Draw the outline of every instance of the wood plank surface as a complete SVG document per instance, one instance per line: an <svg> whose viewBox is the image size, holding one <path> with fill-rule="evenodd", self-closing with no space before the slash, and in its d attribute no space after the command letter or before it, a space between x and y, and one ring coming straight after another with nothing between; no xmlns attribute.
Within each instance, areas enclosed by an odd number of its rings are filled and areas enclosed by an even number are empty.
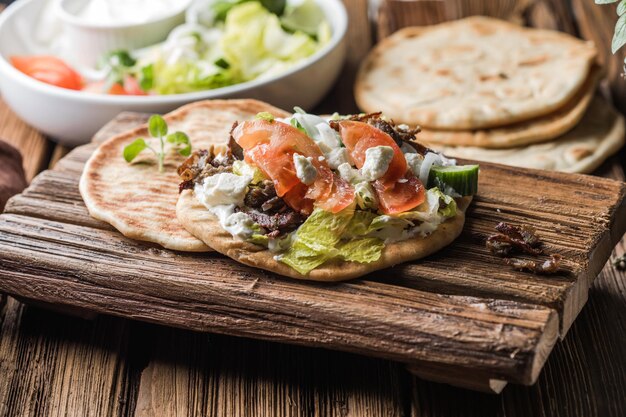
<svg viewBox="0 0 626 417"><path fill-rule="evenodd" d="M338 349L411 363L419 375L467 386L476 386L453 373L446 374L441 368L461 367L490 380L505 380L528 384L535 381L557 335L557 317L564 333L586 301L587 289L626 226L614 220L626 216L625 184L599 178L532 171L482 164L481 191L468 214L465 231L454 245L423 261L405 264L371 275L370 279L331 286L296 282L254 270L217 255L180 255L125 239L109 227L88 217L77 190L80 167L94 149L93 145L75 149L51 171L43 172L26 192L10 201L0 221L0 269L7 273L0 286L4 291L21 296L192 329ZM501 263L484 249L484 239L501 219L518 224L531 220L542 236L549 251L564 254L564 275L539 277L497 266ZM582 202L574 207L563 203L563 196L577 195ZM522 193L511 193L507 185L514 180ZM122 115L124 127L133 119L133 115ZM550 198L537 190L554 189ZM449 269L449 259L455 259L456 269ZM115 134L115 123L109 132L100 136Z"/></svg>

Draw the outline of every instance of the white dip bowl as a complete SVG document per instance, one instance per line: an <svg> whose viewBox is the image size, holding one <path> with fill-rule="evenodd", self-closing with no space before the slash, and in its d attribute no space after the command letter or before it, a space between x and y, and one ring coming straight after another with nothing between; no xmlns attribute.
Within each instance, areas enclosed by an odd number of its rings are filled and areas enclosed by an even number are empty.
<svg viewBox="0 0 626 417"><path fill-rule="evenodd" d="M346 11L341 0L317 0L332 28L332 39L323 48L279 75L254 80L226 87L198 92L172 95L132 96L103 95L60 88L37 81L14 68L9 61L10 56L42 54L41 50L33 52L30 40L24 38L24 25L37 21L45 2L38 0L19 0L8 7L0 16L0 92L4 101L25 121L62 144L73 146L88 142L95 132L122 111L130 111L152 113L165 113L187 103L204 99L223 98L256 98L288 110L297 105L309 109L320 101L333 85L341 70L345 54L345 35L348 21Z"/></svg>

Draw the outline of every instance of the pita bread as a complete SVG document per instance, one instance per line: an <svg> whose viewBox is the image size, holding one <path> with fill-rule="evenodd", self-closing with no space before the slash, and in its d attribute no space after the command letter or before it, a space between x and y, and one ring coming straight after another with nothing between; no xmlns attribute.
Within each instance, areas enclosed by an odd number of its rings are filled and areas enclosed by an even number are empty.
<svg viewBox="0 0 626 417"><path fill-rule="evenodd" d="M559 32L525 28L501 20L477 16L429 27L414 27L401 30L379 43L369 54L360 68L355 87L356 102L362 110L368 112L382 111L397 122L433 129L464 130L481 129L506 125L551 113L569 101L586 80L597 52L592 43L583 41Z"/></svg>
<svg viewBox="0 0 626 417"><path fill-rule="evenodd" d="M450 156L522 167L577 173L590 173L600 166L604 160L619 150L624 145L625 127L624 118L604 99L595 96L579 125L558 139L553 141L524 147L505 149L486 149L474 147L442 147L435 144L429 145Z"/></svg>
<svg viewBox="0 0 626 417"><path fill-rule="evenodd" d="M439 145L462 146L471 146L487 148L508 148L551 140L571 130L582 118L589 105L594 94L601 71L598 66L594 66L590 75L581 89L565 106L550 114L535 119L497 128L469 131L449 131L422 129L418 136L419 141Z"/></svg>
<svg viewBox="0 0 626 417"><path fill-rule="evenodd" d="M466 197L457 201L458 205L457 216L441 224L436 231L424 238L420 237L386 245L380 259L376 262L365 264L341 261L334 261L328 262L315 269L305 276L301 275L289 266L274 259L274 254L262 247L234 237L222 228L217 218L206 209L196 198L191 190L185 190L180 196L177 206L177 214L180 222L188 231L208 244L217 251L241 263L298 279L304 279L318 281L340 281L355 278L377 270L393 266L397 264L422 258L436 252L453 242L462 231L465 219L465 212L471 201L471 197Z"/></svg>
<svg viewBox="0 0 626 417"><path fill-rule="evenodd" d="M156 243L168 249L193 252L210 251L211 249L184 229L176 219L176 207L179 179L176 170L185 157L171 151L165 159L165 172L159 173L156 160L150 152L145 151L130 165L123 158L123 148L138 137L149 137L146 124L138 128L111 138L98 147L87 163L80 181L80 191L91 216L111 224L127 237ZM288 113L257 100L213 100L190 104L164 116L170 132L182 131L188 134L195 150L227 143L231 126L234 122L252 118L259 112L267 111L283 118Z"/></svg>

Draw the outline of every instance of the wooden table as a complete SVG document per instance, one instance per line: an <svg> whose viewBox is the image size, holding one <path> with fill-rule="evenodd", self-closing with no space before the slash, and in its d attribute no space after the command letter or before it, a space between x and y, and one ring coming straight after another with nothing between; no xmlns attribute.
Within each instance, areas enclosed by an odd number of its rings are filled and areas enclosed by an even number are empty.
<svg viewBox="0 0 626 417"><path fill-rule="evenodd" d="M104 316L87 319L22 304L11 298L0 295L0 416L28 415L33 416L206 416L325 415L354 416L626 416L626 275L608 264L590 291L588 303L562 342L555 347L536 385L530 387L508 386L500 396L473 392L420 380L409 375L400 364L348 354L173 329ZM613 6L595 6L591 0L574 0L571 4L557 0L529 1L431 1L405 2L389 0L383 4L374 31L367 20L366 0L344 0L350 13L349 54L345 70L333 93L319 106L319 111L353 112L355 108L351 93L355 70L377 34L380 38L405 25L433 23L466 15L483 13L516 20L536 26L559 29L595 40L604 52L602 60L608 67L608 80L604 88L622 111L626 110L626 82L621 79L622 53L611 57L608 52L615 16ZM20 121L0 102L0 136L20 148L29 180L69 151L55 145ZM596 174L624 180L624 153L605 164ZM613 258L626 252L626 239L616 247Z"/></svg>

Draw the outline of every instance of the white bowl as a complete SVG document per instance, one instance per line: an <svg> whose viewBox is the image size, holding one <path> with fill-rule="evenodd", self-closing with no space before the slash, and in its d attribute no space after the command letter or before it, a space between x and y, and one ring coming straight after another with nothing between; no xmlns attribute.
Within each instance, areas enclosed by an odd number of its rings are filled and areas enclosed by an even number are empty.
<svg viewBox="0 0 626 417"><path fill-rule="evenodd" d="M282 74L266 79L259 79L223 88L183 94L155 96L124 96L104 95L63 89L37 81L15 69L7 59L13 55L28 55L33 53L18 35L18 22L34 22L45 2L38 0L19 0L8 7L0 16L0 90L4 100L24 121L63 144L72 146L88 142L96 131L122 111L131 111L151 113L165 113L187 103L199 100L217 98L253 98L265 101L282 108L289 109L296 105L308 109L318 103L331 88L340 72L345 54L345 35L347 27L347 14L341 0L317 0L332 28L333 33L330 42L312 56L301 61Z"/></svg>
<svg viewBox="0 0 626 417"><path fill-rule="evenodd" d="M86 22L77 15L86 4L86 0L60 0L55 5L55 12L64 26L66 34L65 56L72 65L92 68L96 66L100 57L108 52L119 49L137 49L163 41L171 30L185 21L185 12L191 0L184 1L168 14L155 17L151 19L135 23Z"/></svg>

